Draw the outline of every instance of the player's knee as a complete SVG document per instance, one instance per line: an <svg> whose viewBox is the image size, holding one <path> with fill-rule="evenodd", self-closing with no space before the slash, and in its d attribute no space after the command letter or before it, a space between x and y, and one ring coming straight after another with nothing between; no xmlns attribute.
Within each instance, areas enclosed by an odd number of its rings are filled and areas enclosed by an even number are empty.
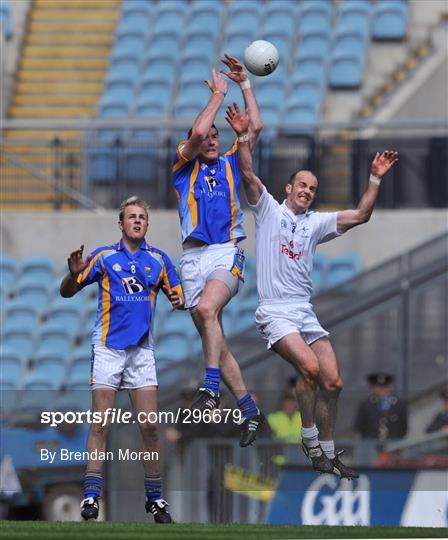
<svg viewBox="0 0 448 540"><path fill-rule="evenodd" d="M206 301L200 301L196 309L197 314L202 321L209 321L213 319L217 319L218 313L216 308L213 303L205 300Z"/></svg>
<svg viewBox="0 0 448 540"><path fill-rule="evenodd" d="M321 386L323 390L324 390L336 393L342 392L341 391L343 387L343 381L341 377L339 376L334 376L336 377L329 378L323 381Z"/></svg>
<svg viewBox="0 0 448 540"><path fill-rule="evenodd" d="M139 427L142 435L145 438L155 440L158 438L158 426L156 422L145 421L139 423Z"/></svg>
<svg viewBox="0 0 448 540"><path fill-rule="evenodd" d="M91 434L96 437L102 438L106 438L110 428L110 422L105 423L101 422L101 423L97 422L99 423L95 423L91 424Z"/></svg>
<svg viewBox="0 0 448 540"><path fill-rule="evenodd" d="M319 366L317 361L313 357L303 364L300 371L303 377L307 380L312 382L316 381L319 375Z"/></svg>

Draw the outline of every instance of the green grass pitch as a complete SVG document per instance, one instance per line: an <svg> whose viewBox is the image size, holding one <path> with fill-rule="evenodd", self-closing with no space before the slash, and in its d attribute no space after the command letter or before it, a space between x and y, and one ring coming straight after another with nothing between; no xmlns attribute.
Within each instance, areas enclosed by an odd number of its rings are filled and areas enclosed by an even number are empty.
<svg viewBox="0 0 448 540"><path fill-rule="evenodd" d="M187 524L157 525L150 522L146 523L120 523L106 522L90 523L27 521L1 521L0 526L0 536L5 539L54 540L58 539L69 540L186 540L233 540L240 539L249 540L323 538L335 539L340 538L352 539L359 538L446 538L448 534L448 529L405 527L363 527L307 526L240 525L236 524Z"/></svg>

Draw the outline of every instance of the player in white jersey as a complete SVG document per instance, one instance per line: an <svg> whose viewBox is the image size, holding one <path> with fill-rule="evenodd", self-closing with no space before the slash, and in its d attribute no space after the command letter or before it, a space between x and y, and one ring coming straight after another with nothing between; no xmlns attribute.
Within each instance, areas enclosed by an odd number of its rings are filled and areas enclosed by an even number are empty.
<svg viewBox="0 0 448 540"><path fill-rule="evenodd" d="M343 385L337 360L326 330L322 328L314 313L310 300L312 292L311 273L314 253L317 245L335 238L348 230L369 220L379 193L381 180L399 158L397 152L387 151L376 155L372 163L368 187L356 208L332 213L314 212L310 207L316 196L318 181L311 171L298 171L292 174L286 186L286 199L281 205L269 194L259 178L253 173L251 153L247 143L241 142L239 148L239 166L247 199L255 218L256 233L257 284L259 296L259 306L255 314L257 326L270 348L291 364L300 374L296 388L297 396L302 418L301 436L303 449L316 471L331 473L348 478L357 478L359 474L342 463L339 457L341 452L335 452L334 437L338 397ZM248 118L235 105L227 108L227 120L242 141L247 130Z"/></svg>

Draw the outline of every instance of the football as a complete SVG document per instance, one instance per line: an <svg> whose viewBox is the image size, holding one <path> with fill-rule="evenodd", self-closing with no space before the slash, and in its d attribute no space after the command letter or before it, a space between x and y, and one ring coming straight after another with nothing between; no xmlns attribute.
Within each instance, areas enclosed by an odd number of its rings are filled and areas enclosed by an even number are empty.
<svg viewBox="0 0 448 540"><path fill-rule="evenodd" d="M270 42L263 40L256 40L247 47L244 54L244 63L247 69L253 74L259 76L265 76L271 74L276 68L279 62L279 54L277 48Z"/></svg>

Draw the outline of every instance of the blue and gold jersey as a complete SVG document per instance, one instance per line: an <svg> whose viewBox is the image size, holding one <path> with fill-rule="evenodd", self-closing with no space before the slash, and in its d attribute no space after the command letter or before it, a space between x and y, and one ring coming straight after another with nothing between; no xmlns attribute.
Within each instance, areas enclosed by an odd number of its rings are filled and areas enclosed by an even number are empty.
<svg viewBox="0 0 448 540"><path fill-rule="evenodd" d="M153 329L157 295L163 285L170 291L174 288L182 297L182 288L173 264L164 252L151 246L144 240L136 253L132 253L127 250L122 239L119 242L111 246L99 247L92 252L88 265L78 276L77 281L79 289L96 281L99 287L98 310L92 337L92 344L99 344L116 349L123 349L137 345L153 349Z"/></svg>
<svg viewBox="0 0 448 540"><path fill-rule="evenodd" d="M190 237L200 240L207 244L219 244L234 240L238 241L243 240L246 236L242 225L243 217L238 196L238 191L240 180L237 151L237 143L226 153L218 158L214 163L210 164L201 163L198 159L188 160L182 155L182 149L186 141L179 144L172 166L173 182L178 200L178 208L182 232L182 242Z"/></svg>

